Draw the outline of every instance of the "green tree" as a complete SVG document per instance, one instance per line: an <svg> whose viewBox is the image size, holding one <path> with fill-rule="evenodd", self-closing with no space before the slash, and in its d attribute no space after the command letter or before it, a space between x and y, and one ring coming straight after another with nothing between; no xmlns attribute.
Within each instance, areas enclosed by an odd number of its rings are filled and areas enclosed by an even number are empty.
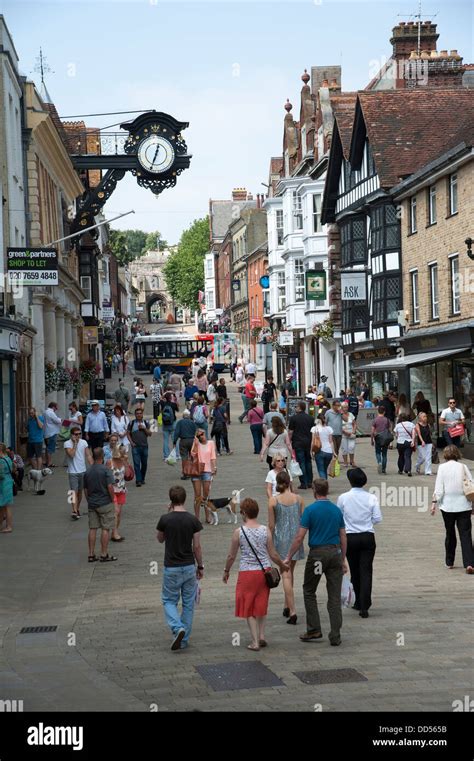
<svg viewBox="0 0 474 761"><path fill-rule="evenodd" d="M159 231L147 233L143 250L143 254L149 251L159 249L161 251L169 247L167 241L163 239Z"/></svg>
<svg viewBox="0 0 474 761"><path fill-rule="evenodd" d="M176 251L169 258L164 268L164 273L168 289L175 302L180 306L198 310L198 292L204 288L204 256L209 250L209 220L207 216L206 218L195 220L189 228L183 232Z"/></svg>
<svg viewBox="0 0 474 761"><path fill-rule="evenodd" d="M132 260L137 258L141 256L145 253L145 243L147 235L143 230L126 230L124 231L127 241L128 248L132 256Z"/></svg>
<svg viewBox="0 0 474 761"><path fill-rule="evenodd" d="M123 231L115 230L109 230L109 244L112 251L120 266L124 266L135 258L131 254L128 248L126 235Z"/></svg>

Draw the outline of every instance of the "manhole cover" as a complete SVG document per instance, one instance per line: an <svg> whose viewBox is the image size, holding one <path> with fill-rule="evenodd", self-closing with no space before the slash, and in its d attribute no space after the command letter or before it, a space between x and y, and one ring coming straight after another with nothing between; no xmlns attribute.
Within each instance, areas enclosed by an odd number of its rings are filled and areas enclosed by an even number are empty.
<svg viewBox="0 0 474 761"><path fill-rule="evenodd" d="M346 669L335 669L312 671L294 672L295 676L305 684L313 685L322 684L328 684L348 682L355 682L368 681L364 675L352 668Z"/></svg>
<svg viewBox="0 0 474 761"><path fill-rule="evenodd" d="M25 627L21 629L20 634L32 634L43 633L54 632L57 630L57 626L38 626L36 627Z"/></svg>
<svg viewBox="0 0 474 761"><path fill-rule="evenodd" d="M283 682L268 668L259 661L254 662L231 662L212 665L196 666L196 669L200 675L214 691L223 691L247 689L254 689L278 686L285 686Z"/></svg>

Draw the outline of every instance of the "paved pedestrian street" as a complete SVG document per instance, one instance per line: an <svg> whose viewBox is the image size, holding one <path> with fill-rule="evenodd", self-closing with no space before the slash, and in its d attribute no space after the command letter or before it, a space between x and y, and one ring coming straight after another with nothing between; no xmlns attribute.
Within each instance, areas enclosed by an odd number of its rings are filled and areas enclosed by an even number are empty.
<svg viewBox="0 0 474 761"><path fill-rule="evenodd" d="M72 523L66 497L68 485L61 452L55 453L56 471L46 481L46 496L23 492L14 501L14 533L0 536L3 576L0 591L0 699L23 700L24 711L244 711L452 711L452 702L473 694L472 625L474 610L473 578L463 572L459 548L454 571L444 568L444 531L440 515L430 516L427 508L435 478L418 476L403 480L396 474L396 454L392 450L382 500L383 523L376 527L377 552L375 557L373 607L367 620L362 620L354 610L345 609L341 648L329 647L324 583L320 588L324 640L314 643L301 643L298 636L306 630L302 594L303 561L296 566L297 627L285 625L282 586L271 592L267 634L268 647L256 653L246 650L249 637L245 620L234 618L234 597L238 563L234 564L228 586L223 585L222 575L233 528L221 514L218 527L205 525L202 539L205 570L201 602L196 611L189 649L173 653L160 599L163 549L156 539L157 518L167 509L167 491L171 484L185 483L190 511L193 506L191 483L179 481L180 469L162 462L162 433L152 437L147 483L140 491L131 482L121 530L127 541L110 546L120 560L111 564L87 563L87 515ZM234 386L229 383L233 424L229 430L233 456L221 456L211 494L222 498L238 487L259 501L262 522L267 514L264 484L266 468L252 452L250 428L236 422L241 406ZM427 490L424 511L419 506L383 506L390 501L390 488L401 486ZM206 666L229 668L239 663L243 681L215 689L203 677ZM371 486L380 486L373 451L367 439L357 441L356 462L367 470ZM316 675L317 684L305 684L296 673L323 671L353 669L359 681L344 681L350 674ZM332 500L348 487L343 467L340 477L330 482ZM245 664L262 663L255 686L249 689ZM58 627L50 633L20 633L23 627ZM269 675L275 687L258 681ZM301 492L309 505L310 491Z"/></svg>

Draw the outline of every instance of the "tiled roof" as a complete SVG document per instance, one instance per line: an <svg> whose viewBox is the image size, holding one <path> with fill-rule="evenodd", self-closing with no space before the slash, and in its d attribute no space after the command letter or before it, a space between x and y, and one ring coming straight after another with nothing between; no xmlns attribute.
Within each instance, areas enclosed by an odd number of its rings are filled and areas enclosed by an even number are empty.
<svg viewBox="0 0 474 761"><path fill-rule="evenodd" d="M235 219L234 207L239 207L241 210L247 207L256 207L256 200L239 201L229 200L210 200L210 228L211 240L215 241L223 239L231 222Z"/></svg>
<svg viewBox="0 0 474 761"><path fill-rule="evenodd" d="M338 130L342 146L344 158L348 159L350 149L355 110L355 106L357 98L357 92L351 92L347 93L331 93L330 100L336 122L337 122Z"/></svg>
<svg viewBox="0 0 474 761"><path fill-rule="evenodd" d="M358 92L358 96L381 185L387 188L394 186L403 178L415 172L441 154L462 142L472 146L474 142L474 91L466 88L440 89L435 88L423 90L418 88L414 90Z"/></svg>

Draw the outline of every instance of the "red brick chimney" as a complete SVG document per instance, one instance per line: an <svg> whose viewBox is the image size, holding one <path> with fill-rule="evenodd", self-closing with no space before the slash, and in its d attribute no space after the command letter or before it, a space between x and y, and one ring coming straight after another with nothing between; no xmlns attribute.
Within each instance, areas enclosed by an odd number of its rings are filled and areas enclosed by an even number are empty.
<svg viewBox="0 0 474 761"><path fill-rule="evenodd" d="M247 199L247 190L244 188L234 188L232 191L232 200L235 201L246 201Z"/></svg>
<svg viewBox="0 0 474 761"><path fill-rule="evenodd" d="M412 21L408 22L401 22L393 28L390 42L393 47L393 52L392 57L397 60L409 58L411 51L418 51L418 24ZM436 50L436 45L439 35L437 32L437 25L429 21L421 22L420 33L420 50L429 51Z"/></svg>

